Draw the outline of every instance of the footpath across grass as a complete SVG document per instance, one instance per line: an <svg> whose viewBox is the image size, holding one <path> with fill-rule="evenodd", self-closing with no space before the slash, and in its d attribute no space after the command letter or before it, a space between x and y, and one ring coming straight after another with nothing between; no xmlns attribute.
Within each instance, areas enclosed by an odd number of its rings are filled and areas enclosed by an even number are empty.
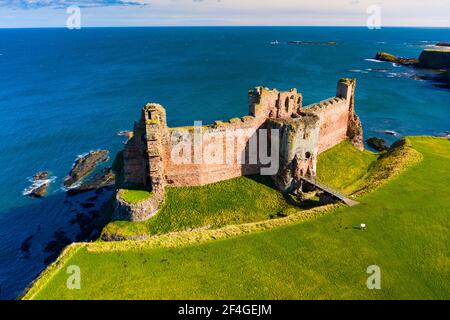
<svg viewBox="0 0 450 320"><path fill-rule="evenodd" d="M128 250L114 250L114 243L108 251L91 252L86 245L82 245L53 267L28 293L25 298L42 299L325 299L450 299L450 258L448 254L450 206L448 187L450 179L450 142L444 139L425 137L410 138L414 148L423 155L423 160L378 189L360 198L361 204L353 207L341 207L330 213L312 220L266 231L176 248L151 248L139 247ZM367 267L375 264L381 268L381 290L370 290L366 288ZM67 277L66 268L71 265L78 265L81 271L81 290L69 290L66 286ZM366 232L359 229L361 222L367 225ZM93 243L89 248L100 247L103 243Z"/></svg>

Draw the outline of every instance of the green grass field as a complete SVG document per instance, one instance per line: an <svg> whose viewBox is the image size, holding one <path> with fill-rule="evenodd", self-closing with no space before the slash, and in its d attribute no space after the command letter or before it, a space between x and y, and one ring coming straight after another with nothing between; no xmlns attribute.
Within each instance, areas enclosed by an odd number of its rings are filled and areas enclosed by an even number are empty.
<svg viewBox="0 0 450 320"><path fill-rule="evenodd" d="M294 299L450 299L450 258L448 248L449 243L450 199L448 188L450 177L450 142L444 139L421 137L411 138L414 148L423 154L423 160L380 188L361 197L361 204L353 207L341 207L326 215L304 222L265 231L175 248L147 248L143 246L124 251L114 249L102 252L88 252L86 245L82 245L56 264L38 281L25 298L46 299ZM371 265L378 265L381 269L381 290L367 290L366 285L366 268ZM68 265L78 265L81 269L81 290L69 290L66 286L67 275L66 270ZM361 231L358 227L362 222L367 225L367 231ZM345 187L356 178L349 179L341 185ZM102 246L102 243L93 243L91 247ZM378 165L368 161L370 168ZM364 172L360 169L358 176L362 177ZM377 166L387 166L382 163Z"/></svg>

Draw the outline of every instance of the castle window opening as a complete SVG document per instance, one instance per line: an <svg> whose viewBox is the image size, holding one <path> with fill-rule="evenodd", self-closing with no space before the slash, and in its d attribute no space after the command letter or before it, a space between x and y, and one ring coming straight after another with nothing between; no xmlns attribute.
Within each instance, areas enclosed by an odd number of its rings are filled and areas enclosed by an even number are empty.
<svg viewBox="0 0 450 320"><path fill-rule="evenodd" d="M311 153L310 152L306 152L305 155L306 159L310 159L311 157Z"/></svg>

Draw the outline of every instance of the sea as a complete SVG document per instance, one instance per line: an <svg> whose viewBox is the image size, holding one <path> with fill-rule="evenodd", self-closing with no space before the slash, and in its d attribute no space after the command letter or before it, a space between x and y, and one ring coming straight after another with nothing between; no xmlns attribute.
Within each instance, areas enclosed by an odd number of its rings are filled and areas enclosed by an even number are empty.
<svg viewBox="0 0 450 320"><path fill-rule="evenodd" d="M151 27L145 28L83 28L79 30L57 29L0 29L0 299L15 299L56 256L54 251L58 243L82 240L83 219L98 211L110 194L67 196L62 183L77 157L91 150L106 149L110 151L110 164L115 154L123 148L124 138L118 132L132 129L134 121L139 119L141 109L147 102L157 102L166 107L169 126L191 125L200 119L204 123L245 115L248 111L247 91L257 85L284 90L296 87L303 95L305 105L334 96L338 79L348 77L357 78L356 110L363 123L365 138L377 136L391 143L403 135L448 135L450 130L450 91L426 80L420 80L413 69L373 59L379 50L406 57L418 57L423 49L437 42L450 40L450 29L428 28L383 28L379 30L351 27ZM41 199L33 199L26 195L33 175L42 170L50 172L49 195ZM332 40L336 45L316 44L291 45L289 41L327 42Z"/></svg>

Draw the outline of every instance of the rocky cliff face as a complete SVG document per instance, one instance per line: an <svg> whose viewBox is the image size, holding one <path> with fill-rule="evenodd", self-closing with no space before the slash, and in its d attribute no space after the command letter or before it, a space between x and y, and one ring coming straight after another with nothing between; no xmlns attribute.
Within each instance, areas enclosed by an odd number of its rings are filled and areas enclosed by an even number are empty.
<svg viewBox="0 0 450 320"><path fill-rule="evenodd" d="M450 49L424 49L419 58L418 67L424 68L437 69L450 69Z"/></svg>

